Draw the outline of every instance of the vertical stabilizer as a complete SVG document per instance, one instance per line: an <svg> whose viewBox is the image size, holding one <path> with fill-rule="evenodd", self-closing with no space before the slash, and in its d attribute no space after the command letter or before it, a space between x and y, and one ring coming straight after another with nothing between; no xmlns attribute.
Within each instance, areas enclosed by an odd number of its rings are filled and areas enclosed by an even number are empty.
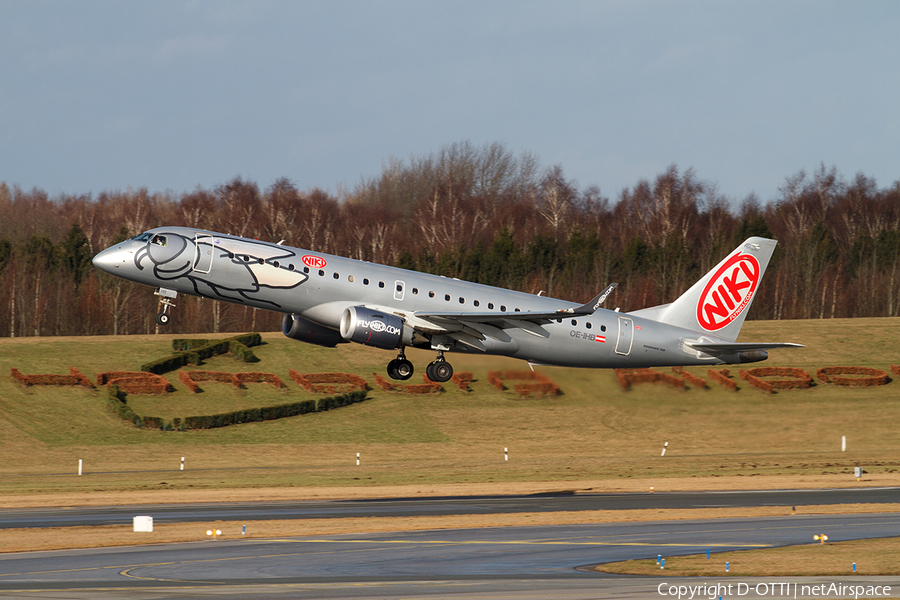
<svg viewBox="0 0 900 600"><path fill-rule="evenodd" d="M736 340L776 245L777 241L758 237L751 237L741 244L721 262L671 304L650 309L643 316L668 324L700 332L705 332L730 341Z"/></svg>

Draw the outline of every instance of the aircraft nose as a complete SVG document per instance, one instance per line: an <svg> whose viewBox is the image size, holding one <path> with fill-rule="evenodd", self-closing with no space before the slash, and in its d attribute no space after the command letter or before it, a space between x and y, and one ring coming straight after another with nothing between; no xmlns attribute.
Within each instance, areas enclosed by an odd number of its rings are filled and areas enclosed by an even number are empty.
<svg viewBox="0 0 900 600"><path fill-rule="evenodd" d="M108 273L115 274L117 269L124 264L129 253L117 246L102 251L93 257L92 262L95 267Z"/></svg>

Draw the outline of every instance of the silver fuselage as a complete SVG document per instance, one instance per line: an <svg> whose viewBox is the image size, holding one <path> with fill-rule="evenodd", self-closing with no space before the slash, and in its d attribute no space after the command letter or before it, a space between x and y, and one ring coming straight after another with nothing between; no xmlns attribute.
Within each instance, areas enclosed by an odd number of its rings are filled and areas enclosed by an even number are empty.
<svg viewBox="0 0 900 600"><path fill-rule="evenodd" d="M102 270L127 280L182 293L300 316L337 332L343 312L349 307L363 306L394 314L423 333L412 346L439 348L437 341L449 351L503 355L545 365L598 368L627 368L686 365L712 365L763 360L766 353L709 356L685 344L724 341L716 336L602 308L587 316L567 317L563 315L532 332L514 326L503 330L504 335L482 339L478 348L452 341L434 330L417 325L416 313L454 312L541 313L576 308L577 303L270 243L186 227L160 227L104 250L94 258L94 264Z"/></svg>

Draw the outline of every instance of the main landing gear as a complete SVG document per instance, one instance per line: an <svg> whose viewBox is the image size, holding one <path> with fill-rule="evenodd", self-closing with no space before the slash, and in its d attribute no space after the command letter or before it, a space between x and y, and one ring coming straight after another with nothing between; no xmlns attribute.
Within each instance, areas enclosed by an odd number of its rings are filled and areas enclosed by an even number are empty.
<svg viewBox="0 0 900 600"><path fill-rule="evenodd" d="M453 369L449 362L444 359L443 351L439 351L437 359L431 363L426 368L426 376L432 381L441 383L450 380L453 374Z"/></svg>
<svg viewBox="0 0 900 600"><path fill-rule="evenodd" d="M389 362L387 368L387 372L391 378L399 380L407 380L414 374L414 368L411 362L406 358L402 347L400 353L397 358Z"/></svg>
<svg viewBox="0 0 900 600"><path fill-rule="evenodd" d="M437 359L431 363L426 368L426 375L431 381L442 383L450 380L453 374L453 367L443 358L443 351L439 351ZM389 362L387 368L387 372L391 378L399 380L407 380L413 376L414 368L412 364L405 356L404 350L402 348L397 358Z"/></svg>

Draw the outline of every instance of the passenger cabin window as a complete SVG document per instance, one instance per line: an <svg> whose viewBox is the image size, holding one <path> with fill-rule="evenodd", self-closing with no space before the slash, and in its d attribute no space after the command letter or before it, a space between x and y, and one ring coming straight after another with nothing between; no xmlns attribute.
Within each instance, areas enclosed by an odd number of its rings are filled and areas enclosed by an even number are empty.
<svg viewBox="0 0 900 600"><path fill-rule="evenodd" d="M363 281L363 285L369 285L369 280L368 278L364 278Z"/></svg>
<svg viewBox="0 0 900 600"><path fill-rule="evenodd" d="M478 300L474 300L473 303L475 307L476 307L480 306L480 302Z"/></svg>
<svg viewBox="0 0 900 600"><path fill-rule="evenodd" d="M385 283L382 281L380 281L378 285L379 285L379 288L383 288L385 287Z"/></svg>
<svg viewBox="0 0 900 600"><path fill-rule="evenodd" d="M506 306L505 305L501 305L500 307L500 311L503 312L507 312Z"/></svg>
<svg viewBox="0 0 900 600"><path fill-rule="evenodd" d="M340 278L339 273L335 272L333 275L333 278L337 280L338 279Z"/></svg>
<svg viewBox="0 0 900 600"><path fill-rule="evenodd" d="M451 296L448 294L446 294L445 297L445 301L449 301L451 300Z"/></svg>
<svg viewBox="0 0 900 600"><path fill-rule="evenodd" d="M323 270L319 270L318 272L319 276L323 276L325 275L325 271Z"/></svg>
<svg viewBox="0 0 900 600"><path fill-rule="evenodd" d="M349 275L348 277L348 281L352 283L353 281L354 283L355 279L353 275Z"/></svg>
<svg viewBox="0 0 900 600"><path fill-rule="evenodd" d="M488 303L488 306L489 310L493 310L494 308L494 304L492 303Z"/></svg>
<svg viewBox="0 0 900 600"><path fill-rule="evenodd" d="M434 298L435 296L435 292L433 291L429 291L428 294L429 298Z"/></svg>

